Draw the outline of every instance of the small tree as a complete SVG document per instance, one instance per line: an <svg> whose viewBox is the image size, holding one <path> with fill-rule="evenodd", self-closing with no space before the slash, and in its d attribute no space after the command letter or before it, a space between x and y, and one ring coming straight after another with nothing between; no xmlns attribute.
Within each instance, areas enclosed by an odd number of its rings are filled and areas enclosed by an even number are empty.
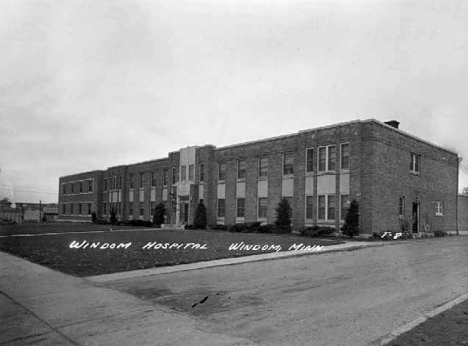
<svg viewBox="0 0 468 346"><path fill-rule="evenodd" d="M91 216L91 220L93 224L94 222L94 225L97 221L97 217L96 212L92 212Z"/></svg>
<svg viewBox="0 0 468 346"><path fill-rule="evenodd" d="M356 200L352 200L352 201L348 210L347 211L345 219L345 223L342 228L343 234L350 236L352 238L355 236L359 235L359 206Z"/></svg>
<svg viewBox="0 0 468 346"><path fill-rule="evenodd" d="M286 198L282 198L278 204L278 205L276 209L276 218L275 225L281 230L285 232L290 232L291 230L291 208L287 199Z"/></svg>
<svg viewBox="0 0 468 346"><path fill-rule="evenodd" d="M164 218L166 211L164 204L165 203L158 203L160 204L156 205L153 217L153 225L156 227L160 227L164 222Z"/></svg>
<svg viewBox="0 0 468 346"><path fill-rule="evenodd" d="M112 208L110 218L110 222L111 224L115 224L117 223L117 219L115 210L116 209Z"/></svg>
<svg viewBox="0 0 468 346"><path fill-rule="evenodd" d="M194 228L199 229L206 229L207 224L206 209L205 204L204 206L203 201L200 201L200 202L197 206L195 213L194 226Z"/></svg>

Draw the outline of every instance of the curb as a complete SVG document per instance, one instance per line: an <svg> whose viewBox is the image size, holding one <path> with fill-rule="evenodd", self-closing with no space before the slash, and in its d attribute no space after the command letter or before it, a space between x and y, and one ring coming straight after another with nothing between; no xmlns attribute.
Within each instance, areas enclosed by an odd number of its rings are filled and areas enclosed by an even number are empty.
<svg viewBox="0 0 468 346"><path fill-rule="evenodd" d="M427 313L425 313L420 317L396 329L386 336L380 339L380 342L376 343L381 346L386 345L395 339L402 334L409 331L419 325L431 318L463 302L468 299L468 292L451 301Z"/></svg>
<svg viewBox="0 0 468 346"><path fill-rule="evenodd" d="M224 266L272 260L297 257L308 255L319 255L319 254L359 250L364 248L384 246L386 244L378 243L375 244L371 243L369 244L365 244L346 246L346 244L332 245L330 247L336 246L338 247L327 249L325 246L325 249L318 251L288 251L238 257L193 263L162 267L129 271L95 276L84 277L86 280L97 283L148 276L168 274L187 271Z"/></svg>

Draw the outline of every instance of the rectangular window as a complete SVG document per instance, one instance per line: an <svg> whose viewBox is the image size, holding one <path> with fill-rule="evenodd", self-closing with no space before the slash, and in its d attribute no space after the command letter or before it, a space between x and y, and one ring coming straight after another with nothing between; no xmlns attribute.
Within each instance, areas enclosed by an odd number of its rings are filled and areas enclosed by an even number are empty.
<svg viewBox="0 0 468 346"><path fill-rule="evenodd" d="M259 177L267 177L268 175L268 157L260 157L259 160L259 171L258 173Z"/></svg>
<svg viewBox="0 0 468 346"><path fill-rule="evenodd" d="M168 171L169 170L165 169L163 171L163 185L166 186L168 185Z"/></svg>
<svg viewBox="0 0 468 346"><path fill-rule="evenodd" d="M66 205L64 204L62 204L62 214L66 214Z"/></svg>
<svg viewBox="0 0 468 346"><path fill-rule="evenodd" d="M172 180L173 184L177 182L178 180L177 172L176 167L173 167L172 170ZM181 181L183 180L182 178Z"/></svg>
<svg viewBox="0 0 468 346"><path fill-rule="evenodd" d="M156 202L151 202L150 209L151 207L151 216L153 216L155 212Z"/></svg>
<svg viewBox="0 0 468 346"><path fill-rule="evenodd" d="M79 183L79 192L82 193L83 191L83 183L81 180Z"/></svg>
<svg viewBox="0 0 468 346"><path fill-rule="evenodd" d="M350 167L350 151L349 153L350 147L348 143L346 144L342 144L341 147L341 170L348 170Z"/></svg>
<svg viewBox="0 0 468 346"><path fill-rule="evenodd" d="M336 168L336 147L334 146L329 146L328 149L328 171L334 171Z"/></svg>
<svg viewBox="0 0 468 346"><path fill-rule="evenodd" d="M288 153L283 155L283 175L290 175L294 174L294 154L292 153Z"/></svg>
<svg viewBox="0 0 468 346"><path fill-rule="evenodd" d="M345 219L347 211L349 207L349 195L341 195L340 214L340 219L343 220Z"/></svg>
<svg viewBox="0 0 468 346"><path fill-rule="evenodd" d="M88 191L89 192L93 192L93 180L89 180Z"/></svg>
<svg viewBox="0 0 468 346"><path fill-rule="evenodd" d="M105 215L107 214L107 205L108 204L104 203L102 205L102 214Z"/></svg>
<svg viewBox="0 0 468 346"><path fill-rule="evenodd" d="M70 184L71 188L71 194L74 194L74 183L72 183Z"/></svg>
<svg viewBox="0 0 468 346"><path fill-rule="evenodd" d="M132 216L133 216L134 212L134 205L133 207L134 203L133 202L129 202L129 215Z"/></svg>
<svg viewBox="0 0 468 346"><path fill-rule="evenodd" d="M258 201L258 218L267 218L267 198L259 198Z"/></svg>
<svg viewBox="0 0 468 346"><path fill-rule="evenodd" d="M202 182L204 181L204 175L205 171L204 173L205 166L204 164L200 164L200 174L199 181Z"/></svg>
<svg viewBox="0 0 468 346"><path fill-rule="evenodd" d="M237 165L237 179L245 179L246 175L246 161L244 160L238 160Z"/></svg>
<svg viewBox="0 0 468 346"><path fill-rule="evenodd" d="M151 186L154 187L156 186L156 175L153 171L151 174Z"/></svg>
<svg viewBox="0 0 468 346"><path fill-rule="evenodd" d="M313 196L306 196L306 219L312 219L313 217Z"/></svg>
<svg viewBox="0 0 468 346"><path fill-rule="evenodd" d="M74 205L72 202L70 205L70 214L74 214Z"/></svg>
<svg viewBox="0 0 468 346"><path fill-rule="evenodd" d="M226 163L219 163L218 166L218 180L220 181L224 181L226 177Z"/></svg>
<svg viewBox="0 0 468 346"><path fill-rule="evenodd" d="M116 175L113 179L113 188L114 190L117 189L117 179Z"/></svg>
<svg viewBox="0 0 468 346"><path fill-rule="evenodd" d="M91 215L92 213L92 204L90 203L88 203L88 215Z"/></svg>
<svg viewBox="0 0 468 346"><path fill-rule="evenodd" d="M186 181L187 180L186 169L187 169L186 165L182 165L184 166L181 166L181 176L180 180L182 181Z"/></svg>
<svg viewBox="0 0 468 346"><path fill-rule="evenodd" d="M122 189L123 183L123 176L120 176L118 179L118 189Z"/></svg>
<svg viewBox="0 0 468 346"><path fill-rule="evenodd" d="M130 189L134 189L134 176L132 173L129 177L130 183Z"/></svg>
<svg viewBox="0 0 468 346"><path fill-rule="evenodd" d="M399 198L399 214L400 218L403 218L405 213L405 197L403 196Z"/></svg>
<svg viewBox="0 0 468 346"><path fill-rule="evenodd" d="M330 195L328 196L327 215L327 220L334 220L335 218L335 209L336 205L335 200L335 196Z"/></svg>
<svg viewBox="0 0 468 346"><path fill-rule="evenodd" d="M318 219L321 220L325 220L326 218L326 197L325 195L322 195L318 196Z"/></svg>
<svg viewBox="0 0 468 346"><path fill-rule="evenodd" d="M66 193L66 185L64 184L62 184L62 195L65 195Z"/></svg>
<svg viewBox="0 0 468 346"><path fill-rule="evenodd" d="M313 155L314 149L307 149L306 152L306 172L313 172L314 168L313 162L314 163L313 159Z"/></svg>
<svg viewBox="0 0 468 346"><path fill-rule="evenodd" d="M321 147L319 149L318 162L319 168L317 169L321 172L326 171L326 147Z"/></svg>
<svg viewBox="0 0 468 346"><path fill-rule="evenodd" d="M103 179L103 191L107 191L107 179L105 179L107 178Z"/></svg>
<svg viewBox="0 0 468 346"><path fill-rule="evenodd" d="M140 202L139 208L140 207L139 215L142 216L144 215L144 202Z"/></svg>
<svg viewBox="0 0 468 346"><path fill-rule="evenodd" d="M440 201L437 201L436 204L436 214L434 215L439 216L443 216L444 212L444 203Z"/></svg>
<svg viewBox="0 0 468 346"><path fill-rule="evenodd" d="M416 154L411 153L411 157L410 170L412 173L420 174L420 170L421 156Z"/></svg>
<svg viewBox="0 0 468 346"><path fill-rule="evenodd" d="M144 173L140 173L140 188L143 188L144 186Z"/></svg>
<svg viewBox="0 0 468 346"><path fill-rule="evenodd" d="M224 218L225 216L225 199L218 199L217 211L218 213L218 218Z"/></svg>
<svg viewBox="0 0 468 346"><path fill-rule="evenodd" d="M194 181L194 164L190 164L189 167L189 171L188 175L189 173L188 180L190 181Z"/></svg>
<svg viewBox="0 0 468 346"><path fill-rule="evenodd" d="M237 217L245 217L245 199L243 198L237 198Z"/></svg>

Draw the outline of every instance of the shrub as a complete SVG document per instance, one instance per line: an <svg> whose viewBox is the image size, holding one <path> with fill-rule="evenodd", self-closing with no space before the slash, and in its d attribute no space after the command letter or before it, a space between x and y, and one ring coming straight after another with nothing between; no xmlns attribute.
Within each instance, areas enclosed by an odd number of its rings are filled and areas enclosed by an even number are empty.
<svg viewBox="0 0 468 346"><path fill-rule="evenodd" d="M166 209L165 208L164 203L160 203L156 205L153 217L153 222L154 226L158 228L161 227L161 224L164 224L164 217L166 213Z"/></svg>
<svg viewBox="0 0 468 346"><path fill-rule="evenodd" d="M348 210L347 211L345 219L345 223L342 228L343 234L347 235L352 238L355 236L359 235L359 206L356 200L352 200L351 204Z"/></svg>
<svg viewBox="0 0 468 346"><path fill-rule="evenodd" d="M205 204L204 206L203 201L200 201L200 202L197 206L195 213L194 224L194 228L201 229L206 229L207 224L206 209Z"/></svg>
<svg viewBox="0 0 468 346"><path fill-rule="evenodd" d="M117 219L115 210L113 207L111 211L110 222L111 224L115 224L117 223Z"/></svg>
<svg viewBox="0 0 468 346"><path fill-rule="evenodd" d="M282 198L278 204L277 208L276 209L276 218L275 225L281 230L275 230L274 233L290 233L291 231L291 208L287 199L286 198Z"/></svg>
<svg viewBox="0 0 468 346"><path fill-rule="evenodd" d="M437 230L438 231L434 231L434 237L443 237L447 234L443 231Z"/></svg>
<svg viewBox="0 0 468 346"><path fill-rule="evenodd" d="M249 232L252 233L259 233L259 227L260 227L262 223L260 222L251 222L246 224L247 227Z"/></svg>
<svg viewBox="0 0 468 346"><path fill-rule="evenodd" d="M324 226L320 226L314 225L316 226L306 227L299 229L300 234L304 236L310 237L314 237L323 236L331 234L335 232L335 228L331 227Z"/></svg>
<svg viewBox="0 0 468 346"><path fill-rule="evenodd" d="M329 235L335 233L335 228L331 227L323 226L318 228L318 236L322 236Z"/></svg>
<svg viewBox="0 0 468 346"><path fill-rule="evenodd" d="M110 223L106 220L97 220L96 223L97 224L102 225L106 225Z"/></svg>
<svg viewBox="0 0 468 346"><path fill-rule="evenodd" d="M96 224L97 220L97 216L95 212L92 212L91 218L92 222L92 223Z"/></svg>
<svg viewBox="0 0 468 346"><path fill-rule="evenodd" d="M212 229L217 230L227 230L228 227L226 225L216 224L215 226L211 227Z"/></svg>
<svg viewBox="0 0 468 346"><path fill-rule="evenodd" d="M241 232L246 233L244 232L248 231L247 225L244 223L236 223L238 224L229 225L227 228L228 231L231 232Z"/></svg>

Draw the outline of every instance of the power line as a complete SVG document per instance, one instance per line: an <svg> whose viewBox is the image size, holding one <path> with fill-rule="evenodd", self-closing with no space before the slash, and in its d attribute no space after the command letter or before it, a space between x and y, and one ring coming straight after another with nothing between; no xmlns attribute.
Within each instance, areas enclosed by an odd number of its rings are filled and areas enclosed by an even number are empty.
<svg viewBox="0 0 468 346"><path fill-rule="evenodd" d="M17 192L27 192L31 193L46 194L52 194L56 195L59 193L55 192L40 191L34 190L26 190L10 188L1 188L0 186L0 190L7 190Z"/></svg>

